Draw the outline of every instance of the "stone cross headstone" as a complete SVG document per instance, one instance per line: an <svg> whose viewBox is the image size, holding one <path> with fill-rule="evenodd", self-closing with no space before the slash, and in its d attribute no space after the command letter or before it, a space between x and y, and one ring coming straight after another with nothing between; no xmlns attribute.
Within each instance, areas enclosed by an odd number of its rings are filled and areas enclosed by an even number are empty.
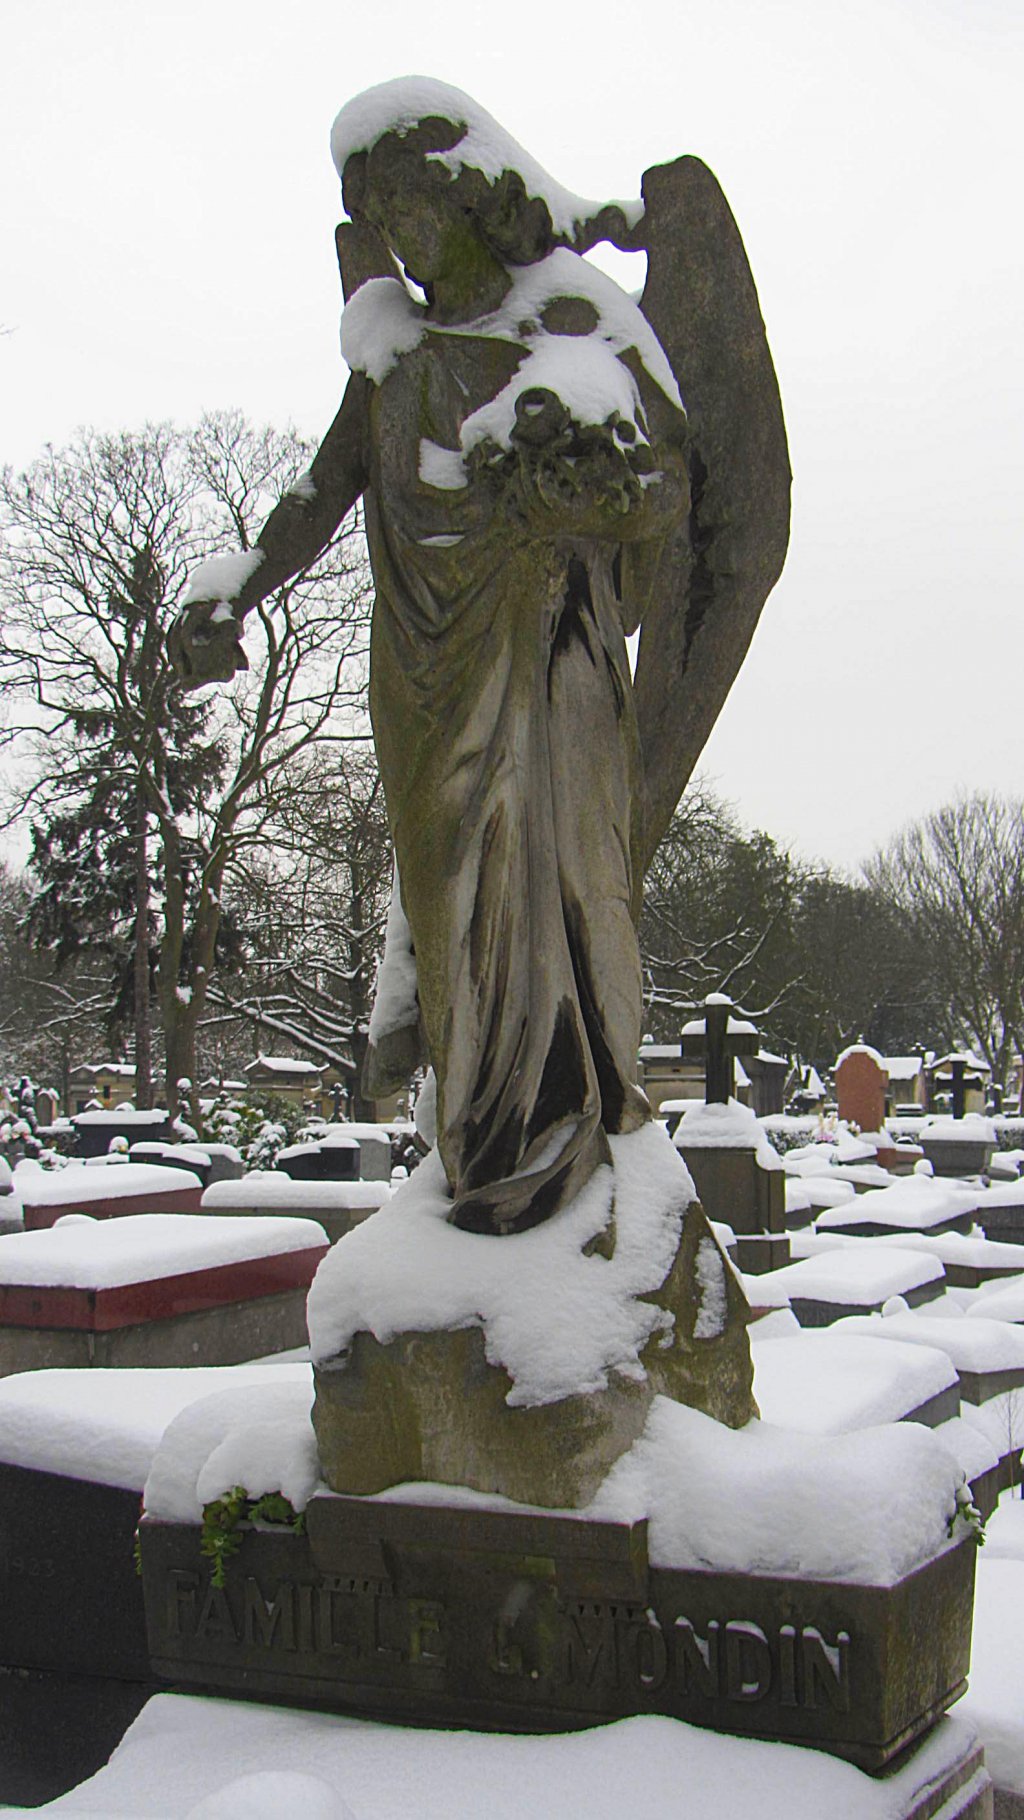
<svg viewBox="0 0 1024 1820"><path fill-rule="evenodd" d="M956 1119L962 1119L965 1115L966 1094L965 1063L963 1056L957 1055L951 1058L951 1094L952 1116Z"/></svg>
<svg viewBox="0 0 1024 1820"><path fill-rule="evenodd" d="M758 1048L758 1033L754 1024L745 1018L731 1015L735 1008L728 995L715 993L707 996L704 1002L704 1016L686 1023L681 1034L681 1050L685 1057L705 1059L705 1101L710 1104L726 1104L734 1095L734 1060L754 1057Z"/></svg>

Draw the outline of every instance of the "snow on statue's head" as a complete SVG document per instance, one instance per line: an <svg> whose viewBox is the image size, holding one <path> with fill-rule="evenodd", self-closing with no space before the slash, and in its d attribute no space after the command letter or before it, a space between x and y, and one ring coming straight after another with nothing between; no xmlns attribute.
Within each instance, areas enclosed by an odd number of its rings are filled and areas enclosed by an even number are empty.
<svg viewBox="0 0 1024 1820"><path fill-rule="evenodd" d="M555 181L489 114L462 91L431 79L415 77L386 82L352 99L337 116L331 134L332 156L342 181L345 208L353 218L371 220L391 243L422 237L425 217L455 215L471 218L476 231L498 258L509 265L531 265L562 244L581 252L603 237L620 240L634 211L619 204L603 205L572 194Z"/></svg>

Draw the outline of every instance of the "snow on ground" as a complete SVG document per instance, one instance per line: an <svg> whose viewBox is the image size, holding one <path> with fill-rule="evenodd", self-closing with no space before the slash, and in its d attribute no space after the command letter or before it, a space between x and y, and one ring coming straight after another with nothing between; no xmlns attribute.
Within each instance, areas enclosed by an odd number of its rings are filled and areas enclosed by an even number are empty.
<svg viewBox="0 0 1024 1820"><path fill-rule="evenodd" d="M994 1552L990 1555L989 1543L981 1552L976 1583L971 1666L968 1691L956 1711L977 1728L984 1744L987 1767L997 1788L1011 1790L1024 1798L1024 1704L1021 1697L1021 1654L1020 1615L1024 1608L1024 1548L1016 1559L1000 1551L1000 1544L1011 1527L1021 1531L1015 1513L1024 1509L1018 1502L1010 1523L1003 1524L1003 1501L988 1526Z"/></svg>
<svg viewBox="0 0 1024 1820"><path fill-rule="evenodd" d="M836 1329L810 1330L788 1337L760 1339L757 1325L751 1335L755 1371L754 1394L764 1421L809 1434L841 1434L883 1423L896 1422L957 1382L956 1372L945 1352L924 1344L912 1348L894 1338L889 1347L863 1335L873 1331L868 1320L840 1322L842 1330L857 1328L856 1334ZM880 1329L891 1323L878 1321Z"/></svg>
<svg viewBox="0 0 1024 1820"><path fill-rule="evenodd" d="M171 1422L190 1404L237 1387L254 1387L260 1395L272 1370L274 1384L287 1383L311 1394L311 1369L307 1363L157 1369L64 1369L22 1373L0 1379L0 1460L15 1465L139 1491L143 1489L153 1456Z"/></svg>
<svg viewBox="0 0 1024 1820"><path fill-rule="evenodd" d="M300 1251L328 1244L322 1228L310 1219L222 1217L188 1214L144 1214L96 1221L85 1215L66 1216L50 1228L0 1237L0 1284L45 1287L72 1287L97 1290L214 1268L232 1263Z"/></svg>
<svg viewBox="0 0 1024 1820"><path fill-rule="evenodd" d="M1018 1487L1011 1493L1006 1491L1001 1495L998 1506L986 1525L985 1564L997 1559L1012 1559L1020 1562L1024 1567L1024 1504Z"/></svg>
<svg viewBox="0 0 1024 1820"><path fill-rule="evenodd" d="M36 1811L70 1820L211 1820L275 1820L300 1812L309 1820L520 1820L563 1820L578 1813L588 1820L619 1820L636 1813L694 1820L750 1814L761 1820L893 1820L972 1745L974 1729L960 1717L945 1717L910 1763L881 1781L821 1752L713 1733L669 1718L640 1716L569 1734L536 1736L433 1731L323 1714L166 1693L149 1700L106 1768L77 1789ZM297 1807L274 1806L273 1778L288 1764L299 1764L310 1784ZM258 1807L260 1780L268 1793ZM231 1789L243 1775L249 1787Z"/></svg>

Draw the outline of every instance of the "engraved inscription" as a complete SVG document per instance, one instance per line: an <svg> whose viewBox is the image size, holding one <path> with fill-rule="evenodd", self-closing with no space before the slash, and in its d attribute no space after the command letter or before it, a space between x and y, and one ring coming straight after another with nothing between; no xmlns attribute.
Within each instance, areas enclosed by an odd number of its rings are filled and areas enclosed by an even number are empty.
<svg viewBox="0 0 1024 1820"><path fill-rule="evenodd" d="M251 1573L217 1589L204 1575L172 1569L165 1575L164 1608L167 1636L221 1656L237 1647L282 1658L329 1657L341 1679L423 1673L442 1674L471 1660L505 1686L511 1698L563 1688L602 1703L608 1694L751 1706L772 1698L784 1709L851 1711L851 1638L843 1629L831 1640L817 1626L785 1624L771 1631L745 1618L711 1619L699 1627L684 1614L665 1626L654 1610L626 1602L535 1600L525 1583L512 1588L494 1615L479 1612L475 1635L452 1630L446 1606L438 1600L397 1595L388 1580L327 1576L317 1582L278 1580L268 1589ZM456 1663L451 1660L452 1635L462 1636Z"/></svg>
<svg viewBox="0 0 1024 1820"><path fill-rule="evenodd" d="M277 1653L333 1656L338 1659L338 1672L364 1672L368 1667L442 1670L448 1665L444 1607L436 1601L395 1597L387 1581L329 1577L317 1584L278 1580L269 1594L252 1574L219 1589L190 1571L170 1570L165 1583L165 1618L169 1637L212 1647L220 1654L226 1645Z"/></svg>

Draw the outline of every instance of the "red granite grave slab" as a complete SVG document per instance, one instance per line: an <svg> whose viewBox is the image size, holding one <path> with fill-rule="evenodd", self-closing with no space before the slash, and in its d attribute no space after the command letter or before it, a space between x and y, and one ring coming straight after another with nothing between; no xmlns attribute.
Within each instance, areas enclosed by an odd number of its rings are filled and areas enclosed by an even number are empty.
<svg viewBox="0 0 1024 1820"><path fill-rule="evenodd" d="M101 1289L27 1285L0 1285L0 1326L67 1329L81 1331L104 1332L275 1295L294 1289L308 1288L328 1245L315 1245L301 1250L233 1262L228 1264Z"/></svg>
<svg viewBox="0 0 1024 1820"><path fill-rule="evenodd" d="M27 1194L24 1198L24 1230L38 1230L52 1227L58 1219L70 1214L85 1214L97 1220L152 1213L198 1213L201 1208L203 1186L197 1181L195 1185L187 1184L178 1190L154 1189L135 1194L102 1198L84 1197L80 1200L61 1204L33 1203Z"/></svg>

